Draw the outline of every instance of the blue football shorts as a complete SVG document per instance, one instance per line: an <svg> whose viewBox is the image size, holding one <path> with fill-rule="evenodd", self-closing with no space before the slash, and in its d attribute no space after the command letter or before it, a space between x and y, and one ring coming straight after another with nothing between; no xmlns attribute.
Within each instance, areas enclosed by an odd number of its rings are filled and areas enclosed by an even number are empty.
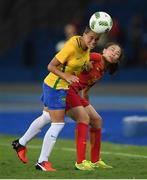
<svg viewBox="0 0 147 180"><path fill-rule="evenodd" d="M66 102L67 90L63 89L55 89L50 87L44 83L43 84L43 93L41 99L45 107L49 107L47 108L51 110L56 110L65 109L66 105Z"/></svg>

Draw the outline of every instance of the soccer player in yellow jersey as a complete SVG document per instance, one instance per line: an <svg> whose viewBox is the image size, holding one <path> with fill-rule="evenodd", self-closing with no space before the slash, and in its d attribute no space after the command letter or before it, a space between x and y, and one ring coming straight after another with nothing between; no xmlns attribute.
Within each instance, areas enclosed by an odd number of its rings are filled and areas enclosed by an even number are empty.
<svg viewBox="0 0 147 180"><path fill-rule="evenodd" d="M99 39L100 35L92 31L87 27L84 32L82 36L75 36L70 39L66 42L64 46L61 50L51 61L48 66L48 69L50 72L44 80L43 87L43 92L42 99L44 106L43 114L34 121L29 128L25 134L19 139L12 142L12 146L16 151L19 158L25 163L29 162L28 161L25 156L26 150L25 146L27 141L41 130L33 131L33 126L37 126L41 119L42 120L40 128L49 122L50 116L52 122L50 127L46 133L44 138L40 156L36 165L36 169L39 169L43 171L56 171L52 166L50 162L48 162L48 158L52 150L58 136L58 135L64 126L64 120L66 103L66 99L67 91L70 85L75 82L79 81L77 75L84 70L89 61L90 55L90 50L96 46Z"/></svg>

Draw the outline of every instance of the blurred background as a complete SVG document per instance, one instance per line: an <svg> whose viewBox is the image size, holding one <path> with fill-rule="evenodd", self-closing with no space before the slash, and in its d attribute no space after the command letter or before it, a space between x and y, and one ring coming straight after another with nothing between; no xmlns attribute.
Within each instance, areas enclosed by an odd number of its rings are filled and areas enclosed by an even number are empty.
<svg viewBox="0 0 147 180"><path fill-rule="evenodd" d="M90 0L63 0L1 0L0 3L0 124L0 134L7 134L22 135L34 118L40 114L42 109L42 105L40 99L43 79L48 74L47 67L48 64L55 54L62 46L65 40L74 34L81 34L86 26L91 15L97 11L105 11L112 16L114 24L110 33L102 38L97 46L96 51L100 51L107 42L112 41L116 41L120 43L124 49L125 55L123 62L121 63L119 72L111 78L106 74L102 81L97 84L91 91L91 102L104 119L103 139L118 143L125 143L147 145L147 56L147 13L146 9L147 5L147 0ZM73 137L73 131L70 132L65 128L61 134L61 137ZM74 127L74 123L67 119L67 126Z"/></svg>

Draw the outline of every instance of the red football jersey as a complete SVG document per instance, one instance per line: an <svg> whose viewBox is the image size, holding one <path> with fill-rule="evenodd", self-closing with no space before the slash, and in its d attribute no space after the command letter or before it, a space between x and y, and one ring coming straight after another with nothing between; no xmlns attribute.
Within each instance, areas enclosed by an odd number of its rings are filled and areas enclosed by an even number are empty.
<svg viewBox="0 0 147 180"><path fill-rule="evenodd" d="M77 92L88 87L89 87L93 86L96 82L98 80L102 78L104 74L104 61L102 59L102 55L98 53L90 53L90 61L93 61L92 66L93 64L93 68L92 68L87 72L88 71L84 71L78 76L79 78L79 83L73 83L71 86L71 88L77 91Z"/></svg>

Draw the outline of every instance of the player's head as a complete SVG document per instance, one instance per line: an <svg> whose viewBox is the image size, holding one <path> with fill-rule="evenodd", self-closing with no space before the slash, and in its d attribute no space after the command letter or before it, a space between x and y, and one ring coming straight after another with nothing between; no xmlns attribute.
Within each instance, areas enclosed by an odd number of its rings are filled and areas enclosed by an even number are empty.
<svg viewBox="0 0 147 180"><path fill-rule="evenodd" d="M106 44L104 48L102 53L104 58L106 58L104 59L110 63L118 63L122 57L123 51L121 46L117 43L113 42L110 42Z"/></svg>
<svg viewBox="0 0 147 180"><path fill-rule="evenodd" d="M94 49L95 48L97 44L101 34L98 34L94 32L88 27L86 27L83 34L82 39L84 42L86 47L90 49Z"/></svg>
<svg viewBox="0 0 147 180"><path fill-rule="evenodd" d="M107 63L107 71L108 69L109 74L114 74L118 69L119 64L123 56L123 50L120 44L115 42L110 42L106 44L103 50L102 55L106 61Z"/></svg>

